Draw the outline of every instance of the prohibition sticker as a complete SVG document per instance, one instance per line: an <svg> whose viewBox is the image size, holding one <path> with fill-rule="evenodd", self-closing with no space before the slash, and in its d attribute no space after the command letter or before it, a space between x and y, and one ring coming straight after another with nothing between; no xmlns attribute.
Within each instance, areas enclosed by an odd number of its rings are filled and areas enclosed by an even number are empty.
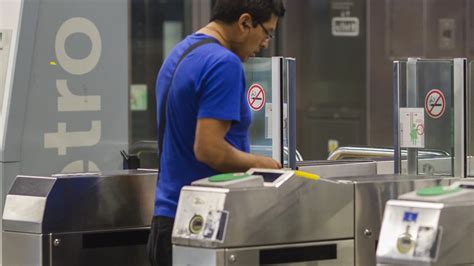
<svg viewBox="0 0 474 266"><path fill-rule="evenodd" d="M416 127L417 134L421 136L422 135L424 135L424 125L422 124L418 124Z"/></svg>
<svg viewBox="0 0 474 266"><path fill-rule="evenodd" d="M263 108L265 101L265 93L262 87L258 84L252 84L249 89L247 93L247 97L248 103L250 107L253 111L259 111Z"/></svg>
<svg viewBox="0 0 474 266"><path fill-rule="evenodd" d="M400 108L399 118L400 124L399 130L400 140L400 147L405 148L424 148L425 125L424 118L424 108Z"/></svg>
<svg viewBox="0 0 474 266"><path fill-rule="evenodd" d="M444 114L446 105L446 101L444 95L441 91L437 89L433 89L428 92L425 99L425 109L428 115L432 118L437 119L441 117Z"/></svg>

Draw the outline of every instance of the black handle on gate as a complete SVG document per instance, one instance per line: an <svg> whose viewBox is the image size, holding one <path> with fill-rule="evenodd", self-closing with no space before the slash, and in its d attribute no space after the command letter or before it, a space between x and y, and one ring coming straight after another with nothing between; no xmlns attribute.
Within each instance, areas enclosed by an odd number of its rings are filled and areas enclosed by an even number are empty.
<svg viewBox="0 0 474 266"><path fill-rule="evenodd" d="M136 169L140 168L140 160L137 154L128 154L123 150L120 151L123 159L123 169Z"/></svg>

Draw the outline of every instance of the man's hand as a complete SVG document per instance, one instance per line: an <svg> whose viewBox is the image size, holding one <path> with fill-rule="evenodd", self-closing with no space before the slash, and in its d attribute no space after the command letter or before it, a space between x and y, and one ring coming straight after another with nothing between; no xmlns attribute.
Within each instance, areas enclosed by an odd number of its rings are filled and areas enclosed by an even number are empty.
<svg viewBox="0 0 474 266"><path fill-rule="evenodd" d="M256 162L255 167L258 168L281 169L282 167L280 163L276 161L271 158L263 156L257 155L255 155L256 159Z"/></svg>

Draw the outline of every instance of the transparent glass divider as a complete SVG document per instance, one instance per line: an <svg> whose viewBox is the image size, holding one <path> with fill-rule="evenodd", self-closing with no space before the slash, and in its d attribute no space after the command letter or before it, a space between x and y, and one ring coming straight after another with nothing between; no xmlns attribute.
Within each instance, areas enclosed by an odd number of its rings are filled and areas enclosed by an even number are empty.
<svg viewBox="0 0 474 266"><path fill-rule="evenodd" d="M472 177L474 176L474 136L474 114L473 116L474 108L474 61L470 61L468 69L468 91L467 95L468 101L466 120L468 124L468 140L467 144L468 148L467 155L468 153L467 160L467 176Z"/></svg>
<svg viewBox="0 0 474 266"><path fill-rule="evenodd" d="M453 154L454 152L453 168L454 176L461 177L467 177L467 162L466 164L467 156L467 127L466 123L467 113L467 101L466 97L467 91L467 79L468 75L467 70L467 60L464 58L454 58L453 74L454 78L453 84L454 102L454 149Z"/></svg>
<svg viewBox="0 0 474 266"><path fill-rule="evenodd" d="M252 115L252 123L249 129L249 137L251 153L258 154L270 157L282 163L284 167L296 168L296 110L295 105L296 101L295 76L296 67L295 60L291 58L277 57L271 58L251 58L244 65L246 77L247 95L247 99Z"/></svg>
<svg viewBox="0 0 474 266"><path fill-rule="evenodd" d="M265 106L266 111L269 110L270 114L268 115L269 119L267 121L271 123L272 158L284 164L283 155L283 117L284 113L283 102L283 65L284 65L282 57L271 57L272 67L272 86L271 84L272 97L271 104Z"/></svg>
<svg viewBox="0 0 474 266"><path fill-rule="evenodd" d="M418 59L413 58L409 58L407 64L407 74L406 81L407 79L406 85L407 83L406 92L406 104L407 108L415 108L419 107L418 104L418 95L417 72L417 65ZM408 159L407 157L407 168L408 174L418 174L418 149L415 147L409 147L407 150ZM411 116L410 119L413 120L415 119ZM412 137L411 132L410 133L410 137ZM410 124L410 128L412 127ZM412 121L409 122L413 123Z"/></svg>
<svg viewBox="0 0 474 266"><path fill-rule="evenodd" d="M395 61L393 66L394 112L395 173L458 176L465 176L466 140L465 112L466 102L464 95L466 91L465 77L466 71L466 59L440 60L430 60L414 58L409 58L408 61ZM407 158L406 166L402 161L402 151L406 149ZM426 157L427 151L435 151L436 157Z"/></svg>
<svg viewBox="0 0 474 266"><path fill-rule="evenodd" d="M284 90L283 100L285 107L284 109L287 115L284 114L283 119L284 136L283 137L284 147L287 147L287 152L284 152L284 162L287 162L288 166L293 169L296 169L296 124L296 60L293 58L285 58L284 71L284 77L286 77L286 81L284 85L285 89Z"/></svg>
<svg viewBox="0 0 474 266"><path fill-rule="evenodd" d="M281 92L282 58L278 57L272 58L252 58L244 64L246 75L247 99L252 115L252 123L249 130L250 146L252 153L271 157L278 161L283 163L282 152L281 115Z"/></svg>

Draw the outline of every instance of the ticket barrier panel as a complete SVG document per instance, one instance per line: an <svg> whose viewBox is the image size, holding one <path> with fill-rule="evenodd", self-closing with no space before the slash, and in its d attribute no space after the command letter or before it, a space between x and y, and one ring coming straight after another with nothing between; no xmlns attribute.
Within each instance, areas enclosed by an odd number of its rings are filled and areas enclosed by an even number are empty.
<svg viewBox="0 0 474 266"><path fill-rule="evenodd" d="M402 195L396 200L391 200L387 202L380 235L380 240L377 252L377 265L425 265L429 266L446 265L474 265L474 255L472 251L474 240L474 179L464 179L446 187L437 187L419 190Z"/></svg>
<svg viewBox="0 0 474 266"><path fill-rule="evenodd" d="M153 213L154 193L157 173L152 171L116 171L109 173L47 176L17 176L7 196L3 216L3 265L149 265L146 249L146 245Z"/></svg>
<svg viewBox="0 0 474 266"><path fill-rule="evenodd" d="M385 202L414 189L451 181L438 177L410 176L370 176L358 175L350 177L351 169L347 163L300 167L300 169L320 174L323 178L315 182L298 177L291 170L272 170L252 169L248 171L249 177L228 183L215 184L204 179L182 189L173 234L173 264L178 265L253 265L267 264L290 265L294 263L307 263L304 265L375 265L375 251ZM352 167L352 169L363 169L367 172L376 172L376 162L366 162Z"/></svg>

